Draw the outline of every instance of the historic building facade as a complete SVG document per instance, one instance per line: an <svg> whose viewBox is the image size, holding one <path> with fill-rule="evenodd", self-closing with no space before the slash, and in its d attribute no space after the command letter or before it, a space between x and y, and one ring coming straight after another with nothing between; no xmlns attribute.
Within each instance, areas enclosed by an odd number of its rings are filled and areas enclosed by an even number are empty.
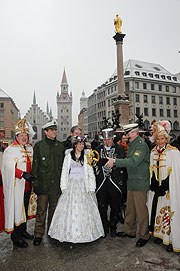
<svg viewBox="0 0 180 271"><path fill-rule="evenodd" d="M14 130L15 124L17 123L19 115L19 110L15 104L12 98L5 93L1 88L0 91L0 145L6 144L6 145L11 143L15 139Z"/></svg>
<svg viewBox="0 0 180 271"><path fill-rule="evenodd" d="M92 94L88 97L87 104L88 107L87 108L88 125L88 135L90 138L94 138L94 137L97 133L97 116L96 109L97 105L96 102L96 98L95 89L93 93L94 94Z"/></svg>
<svg viewBox="0 0 180 271"><path fill-rule="evenodd" d="M172 74L159 64L149 63L141 61L129 60L124 63L124 70L125 92L129 97L130 103L130 117L129 122L132 123L136 121L136 114L139 114L143 113L143 117L146 128L149 128L154 120L165 119L169 120L171 123L173 132L178 132L180 128L180 81L177 76ZM90 109L88 104L88 135L94 134L95 118L97 122L97 131L99 132L102 126L103 118L105 116L111 120L114 109L113 103L118 95L117 86L117 72L115 71L113 75L103 84L93 91L93 94L87 98L91 100ZM92 108L97 109L93 111L96 116L92 114ZM94 122L92 126L92 116L93 115ZM92 95L94 96L92 100Z"/></svg>
<svg viewBox="0 0 180 271"><path fill-rule="evenodd" d="M68 91L68 84L65 70L64 69L61 85L61 90L60 94L58 91L57 96L57 112L58 128L58 132L57 136L58 140L63 141L69 136L71 127L72 127L72 93L69 94Z"/></svg>
<svg viewBox="0 0 180 271"><path fill-rule="evenodd" d="M43 139L44 137L44 131L42 128L44 124L45 124L52 119L52 113L51 109L49 112L48 102L47 105L47 112L45 113L38 105L36 101L36 96L34 91L33 102L28 111L25 115L24 118L26 118L29 123L31 124L34 131L36 133L32 139L32 142L33 144L38 141Z"/></svg>

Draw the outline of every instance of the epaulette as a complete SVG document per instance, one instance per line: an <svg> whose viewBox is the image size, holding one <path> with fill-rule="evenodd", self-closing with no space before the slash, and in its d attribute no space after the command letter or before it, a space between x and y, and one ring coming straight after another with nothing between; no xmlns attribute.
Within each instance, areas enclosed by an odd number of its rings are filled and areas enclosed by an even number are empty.
<svg viewBox="0 0 180 271"><path fill-rule="evenodd" d="M178 148L169 144L167 144L166 149L171 150L169 149L173 150L172 149L174 150L178 150Z"/></svg>

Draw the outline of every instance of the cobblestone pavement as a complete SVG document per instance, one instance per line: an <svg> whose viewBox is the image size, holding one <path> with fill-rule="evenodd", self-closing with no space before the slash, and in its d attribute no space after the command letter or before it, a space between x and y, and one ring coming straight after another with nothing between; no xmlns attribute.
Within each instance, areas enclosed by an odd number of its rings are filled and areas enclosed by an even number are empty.
<svg viewBox="0 0 180 271"><path fill-rule="evenodd" d="M29 241L29 245L26 249L21 249L13 246L9 235L5 233L0 233L0 271L24 271L28 270L35 271L82 271L87 271L91 270L96 271L144 271L169 270L173 271L180 270L180 253L170 253L166 252L164 246L154 244L152 238L143 248L136 248L135 244L138 238L134 239L124 238L112 238L108 236L104 239L102 238L94 242L85 244L80 244L60 243L57 241L51 239L46 235L44 236L42 244L38 247L34 247L31 240ZM34 226L34 218L32 221L28 222L29 232L33 234ZM122 230L123 226L118 223L118 230ZM0 153L0 160L2 155Z"/></svg>

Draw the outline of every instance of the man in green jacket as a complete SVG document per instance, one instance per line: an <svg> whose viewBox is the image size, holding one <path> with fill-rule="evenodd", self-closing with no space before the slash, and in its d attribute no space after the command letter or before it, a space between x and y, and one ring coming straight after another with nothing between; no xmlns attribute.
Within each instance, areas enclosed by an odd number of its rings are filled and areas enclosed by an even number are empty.
<svg viewBox="0 0 180 271"><path fill-rule="evenodd" d="M32 169L31 172L34 177L32 184L34 191L37 195L37 210L35 228L34 234L35 238L33 244L36 246L40 245L45 231L46 214L48 209L47 232L48 232L50 225L60 194L60 179L62 167L64 156L64 145L56 139L57 125L57 121L51 121L44 125L43 127L45 135L45 139L40 141L35 144L34 149Z"/></svg>
<svg viewBox="0 0 180 271"><path fill-rule="evenodd" d="M127 188L128 192L127 199L126 216L124 226L124 232L119 232L117 235L120 237L126 237L135 238L137 229L136 220L139 225L139 239L136 244L137 247L141 247L145 245L150 238L148 228L148 210L146 205L147 199L147 192L149 189L150 175L149 170L150 162L150 158L149 149L147 145L144 141L139 135L138 124L134 123L135 124L129 124L124 126L124 130L126 133L129 140L129 147L126 159L116 159L108 158L109 161L105 165L111 168L114 166L119 167L126 167L128 174Z"/></svg>

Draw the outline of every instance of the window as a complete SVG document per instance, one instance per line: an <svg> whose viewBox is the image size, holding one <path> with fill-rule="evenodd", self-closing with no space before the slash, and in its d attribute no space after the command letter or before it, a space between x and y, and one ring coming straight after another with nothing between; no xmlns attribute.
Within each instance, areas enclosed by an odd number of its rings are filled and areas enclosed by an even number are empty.
<svg viewBox="0 0 180 271"><path fill-rule="evenodd" d="M110 88L108 88L108 96L110 93Z"/></svg>
<svg viewBox="0 0 180 271"><path fill-rule="evenodd" d="M11 138L14 138L15 136L15 135L14 131L11 131Z"/></svg>
<svg viewBox="0 0 180 271"><path fill-rule="evenodd" d="M143 83L143 89L147 89L147 83Z"/></svg>
<svg viewBox="0 0 180 271"><path fill-rule="evenodd" d="M140 74L140 72L139 71L135 71L135 73L138 77Z"/></svg>
<svg viewBox="0 0 180 271"><path fill-rule="evenodd" d="M166 92L169 92L169 86L166 86Z"/></svg>
<svg viewBox="0 0 180 271"><path fill-rule="evenodd" d="M172 92L175 93L176 93L176 87L172 87Z"/></svg>
<svg viewBox="0 0 180 271"><path fill-rule="evenodd" d="M174 130L179 130L179 124L176 120L174 123Z"/></svg>
<svg viewBox="0 0 180 271"><path fill-rule="evenodd" d="M136 107L136 114L140 115L140 107Z"/></svg>
<svg viewBox="0 0 180 271"><path fill-rule="evenodd" d="M61 109L61 114L63 111L63 109Z"/></svg>
<svg viewBox="0 0 180 271"><path fill-rule="evenodd" d="M111 93L113 93L113 87L111 87Z"/></svg>
<svg viewBox="0 0 180 271"><path fill-rule="evenodd" d="M139 94L136 94L136 102L140 102L140 98Z"/></svg>
<svg viewBox="0 0 180 271"><path fill-rule="evenodd" d="M160 109L160 117L163 117L164 116L163 109Z"/></svg>
<svg viewBox="0 0 180 271"><path fill-rule="evenodd" d="M61 125L63 125L63 122L61 122Z"/></svg>
<svg viewBox="0 0 180 271"><path fill-rule="evenodd" d="M139 82L135 82L135 89L139 89Z"/></svg>
<svg viewBox="0 0 180 271"><path fill-rule="evenodd" d="M124 75L129 75L130 73L130 71L125 71Z"/></svg>
<svg viewBox="0 0 180 271"><path fill-rule="evenodd" d="M166 97L166 104L169 105L170 105L170 97Z"/></svg>
<svg viewBox="0 0 180 271"><path fill-rule="evenodd" d="M146 95L144 95L144 103L148 103L148 96Z"/></svg>
<svg viewBox="0 0 180 271"><path fill-rule="evenodd" d="M1 109L4 108L4 103L0 103L0 107Z"/></svg>
<svg viewBox="0 0 180 271"><path fill-rule="evenodd" d="M4 111L0 111L0 117L4 117Z"/></svg>
<svg viewBox="0 0 180 271"><path fill-rule="evenodd" d="M160 91L162 91L162 85L158 85L159 92Z"/></svg>
<svg viewBox="0 0 180 271"><path fill-rule="evenodd" d="M68 110L67 108L66 112L70 111Z"/></svg>
<svg viewBox="0 0 180 271"><path fill-rule="evenodd" d="M154 90L154 84L151 84L151 90Z"/></svg>
<svg viewBox="0 0 180 271"><path fill-rule="evenodd" d="M177 98L173 98L173 105L177 105Z"/></svg>
<svg viewBox="0 0 180 271"><path fill-rule="evenodd" d="M170 110L171 109L167 109L167 117L171 117Z"/></svg>
<svg viewBox="0 0 180 271"><path fill-rule="evenodd" d="M177 110L174 110L174 117L178 117L177 114Z"/></svg>
<svg viewBox="0 0 180 271"><path fill-rule="evenodd" d="M0 121L0 127L4 127L4 121Z"/></svg>
<svg viewBox="0 0 180 271"><path fill-rule="evenodd" d="M155 96L150 97L152 98L152 103L156 103L155 100Z"/></svg>
<svg viewBox="0 0 180 271"><path fill-rule="evenodd" d="M125 82L125 92L128 92L129 90L129 82Z"/></svg>
<svg viewBox="0 0 180 271"><path fill-rule="evenodd" d="M148 108L144 108L144 116L148 116Z"/></svg>
<svg viewBox="0 0 180 271"><path fill-rule="evenodd" d="M159 104L163 104L163 97L161 96L159 96Z"/></svg>
<svg viewBox="0 0 180 271"><path fill-rule="evenodd" d="M152 108L152 116L156 116L156 108Z"/></svg>

